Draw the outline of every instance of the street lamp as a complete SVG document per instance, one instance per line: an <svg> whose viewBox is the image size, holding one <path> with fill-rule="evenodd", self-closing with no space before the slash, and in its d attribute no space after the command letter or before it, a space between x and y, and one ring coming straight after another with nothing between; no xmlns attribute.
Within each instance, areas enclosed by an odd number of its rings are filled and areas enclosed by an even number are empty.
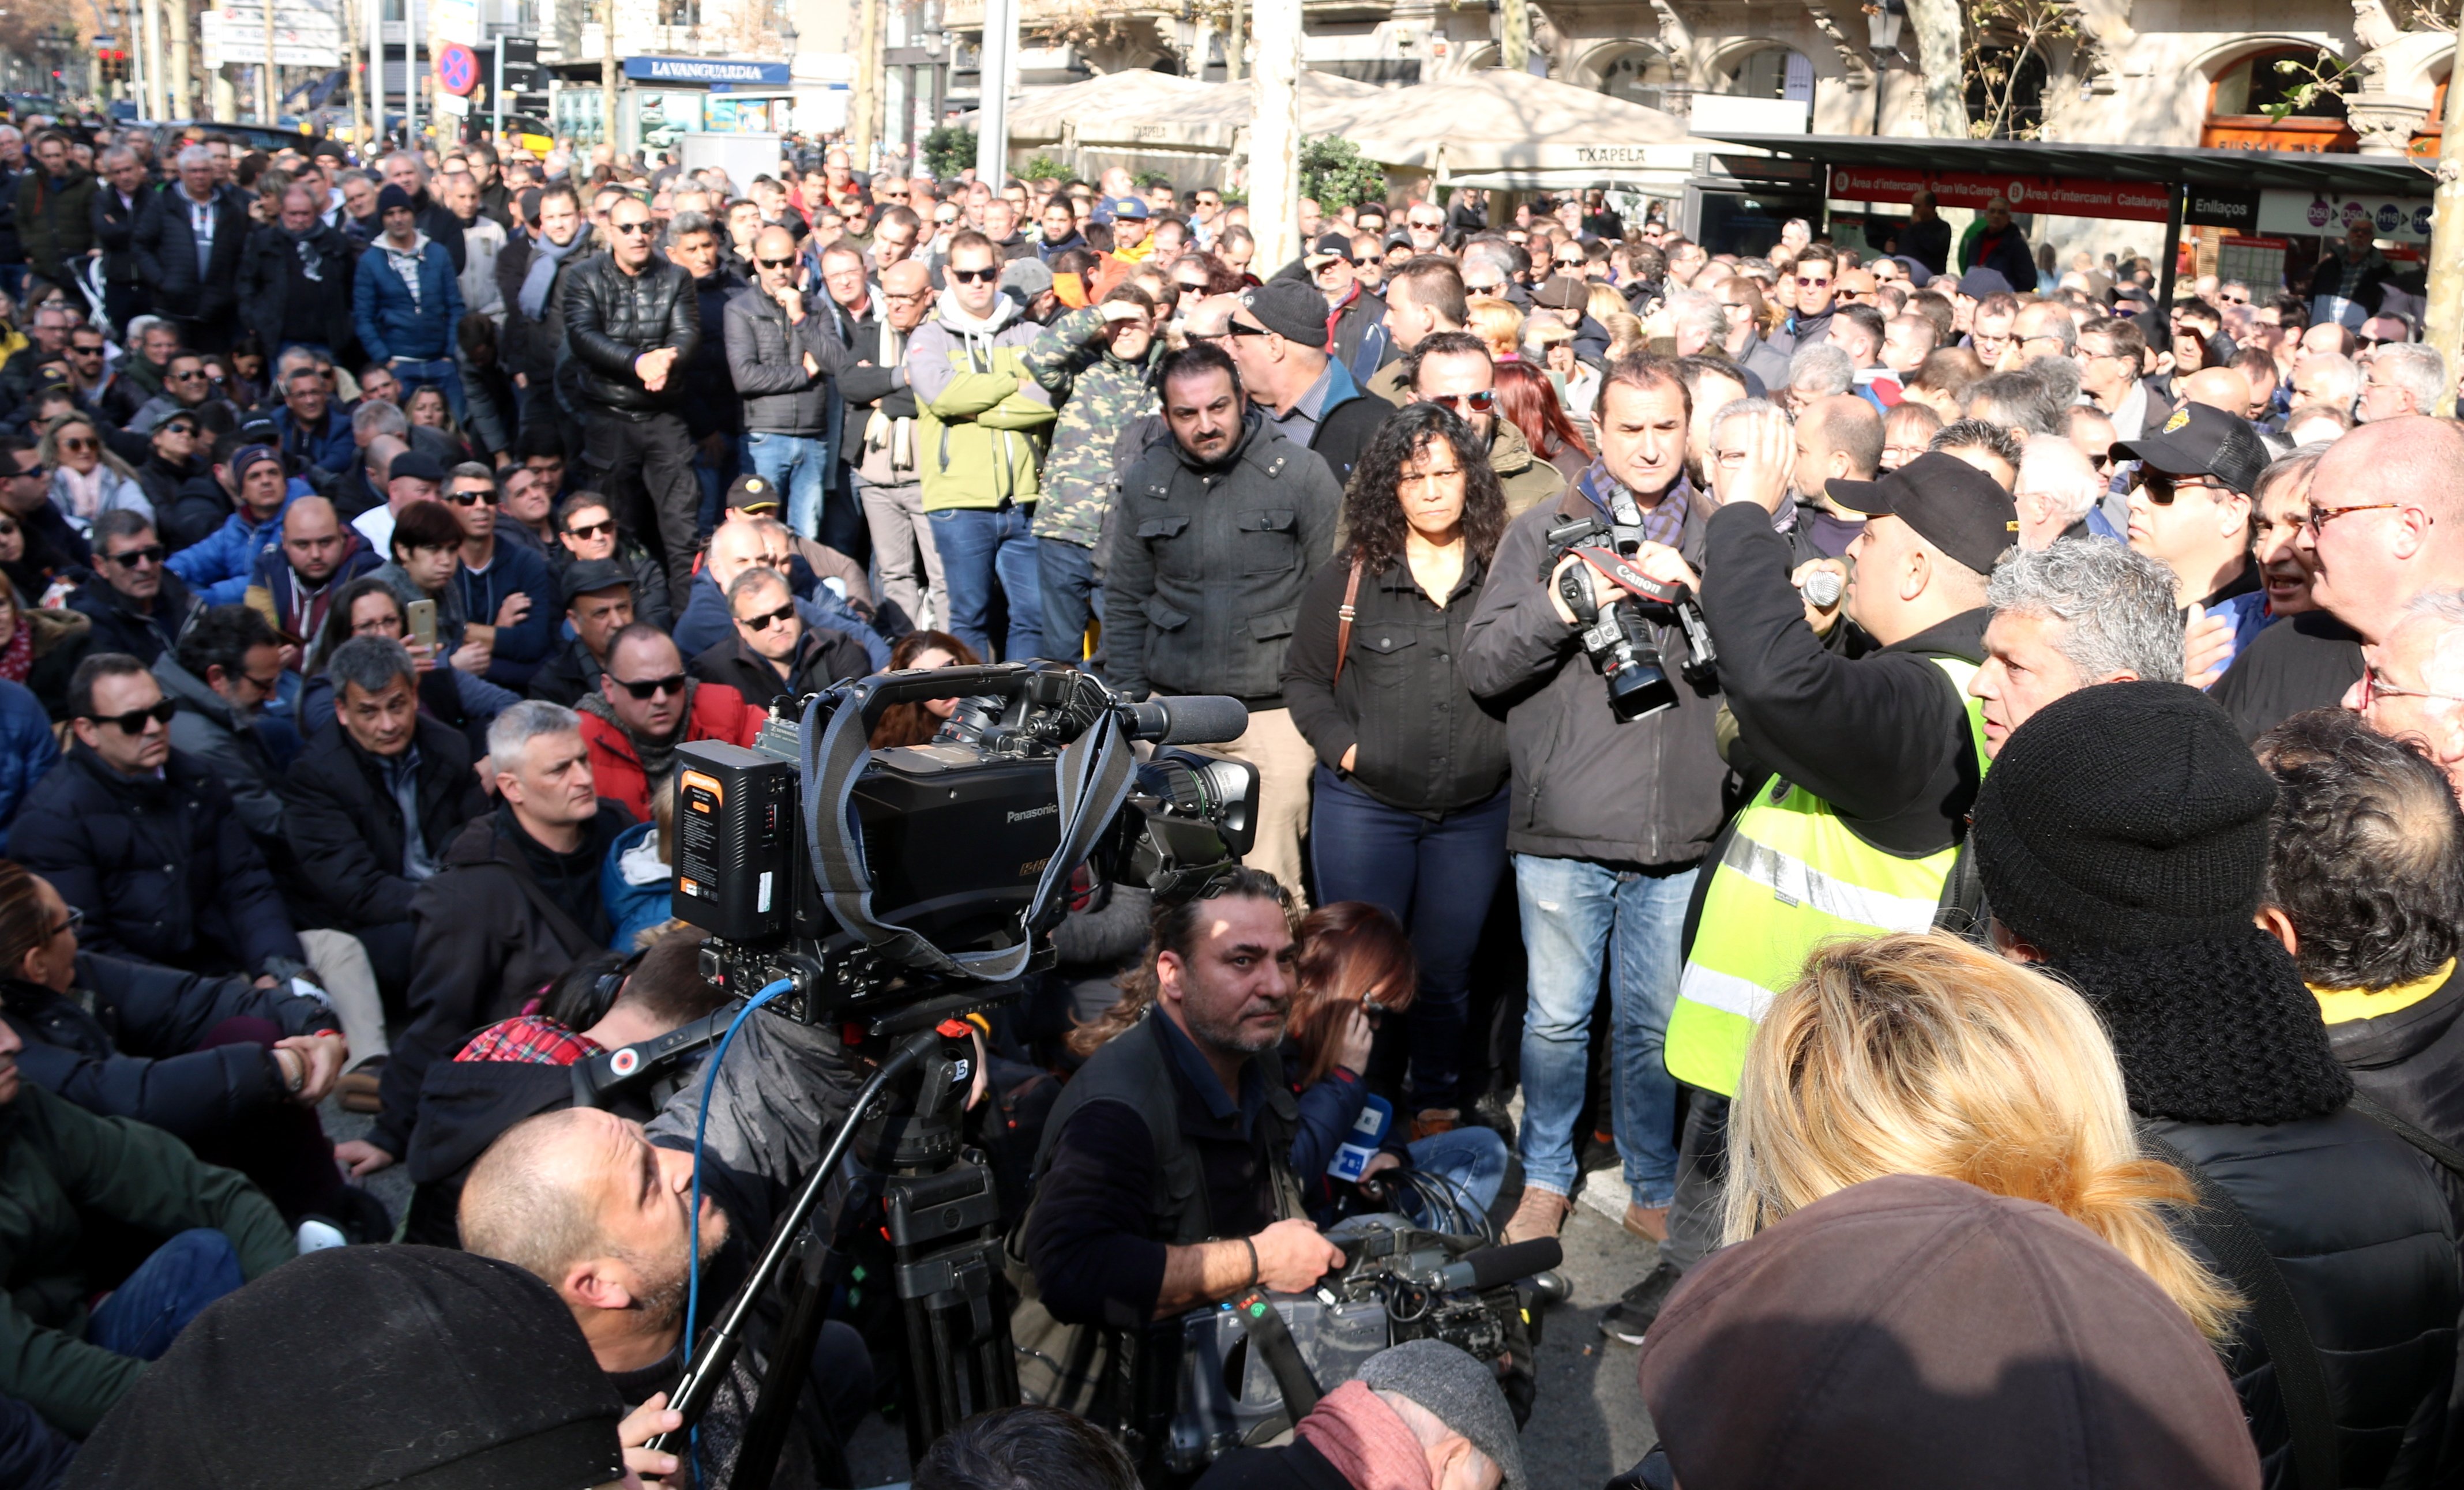
<svg viewBox="0 0 2464 1490"><path fill-rule="evenodd" d="M1868 21L1870 49L1877 58L1901 56L1900 39L1905 19L1905 0L1874 0L1863 7Z"/></svg>

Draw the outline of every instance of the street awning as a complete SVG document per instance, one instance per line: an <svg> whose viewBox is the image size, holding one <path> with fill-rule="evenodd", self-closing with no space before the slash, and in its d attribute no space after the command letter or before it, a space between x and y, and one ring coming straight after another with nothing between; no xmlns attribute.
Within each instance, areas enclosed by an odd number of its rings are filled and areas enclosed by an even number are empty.
<svg viewBox="0 0 2464 1490"><path fill-rule="evenodd" d="M2046 177L2069 177L2243 189L2280 188L2409 197L2429 195L2436 183L2429 171L2402 158L2351 154L2223 149L2061 141L1970 141L1902 137L1721 133L1706 138L1789 159L1841 165Z"/></svg>

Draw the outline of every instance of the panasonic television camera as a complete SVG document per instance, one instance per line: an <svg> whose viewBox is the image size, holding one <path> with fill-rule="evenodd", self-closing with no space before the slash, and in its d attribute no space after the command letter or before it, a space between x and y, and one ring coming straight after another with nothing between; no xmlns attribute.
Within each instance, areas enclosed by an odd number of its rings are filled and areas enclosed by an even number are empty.
<svg viewBox="0 0 2464 1490"><path fill-rule="evenodd" d="M1678 626L1688 652L1678 671L1688 684L1706 689L1716 681L1716 650L1693 591L1682 584L1661 584L1637 568L1610 524L1591 516L1556 524L1548 530L1548 574L1569 553L1583 559L1555 577L1556 592L1585 629L1579 636L1584 651L1606 681L1611 708L1620 721L1638 719L1676 704L1676 685L1669 679L1652 631L1652 622Z"/></svg>
<svg viewBox="0 0 2464 1490"><path fill-rule="evenodd" d="M1050 931L1089 879L1146 886L1163 902L1195 894L1252 845L1259 777L1251 764L1178 746L1233 740L1246 728L1246 708L1229 697L1187 696L1133 704L1084 671L1049 664L1017 663L878 674L810 696L798 718L781 708L750 747L700 740L678 747L673 912L711 934L701 956L705 976L743 996L783 978L791 987L767 1007L804 1023L868 1019L917 999L990 986L1051 965ZM961 697L963 728L923 745L870 751L865 742L890 705Z"/></svg>

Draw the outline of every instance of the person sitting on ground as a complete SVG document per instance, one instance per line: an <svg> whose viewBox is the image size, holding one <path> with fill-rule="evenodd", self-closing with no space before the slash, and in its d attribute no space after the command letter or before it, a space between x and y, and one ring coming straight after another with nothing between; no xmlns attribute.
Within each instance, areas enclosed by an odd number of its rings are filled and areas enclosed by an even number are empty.
<svg viewBox="0 0 2464 1490"><path fill-rule="evenodd" d="M2285 946L2320 1004L2332 1050L2364 1096L2451 1146L2464 1145L2464 1086L2455 1079L2464 1056L2464 982L2455 977L2459 953L2464 953L2464 822L2445 774L2415 739L2388 739L2345 711L2319 710L2302 712L2260 736L2255 749L2278 786L2260 925ZM2460 1182L2448 1176L2451 1197Z"/></svg>
<svg viewBox="0 0 2464 1490"><path fill-rule="evenodd" d="M550 1285L567 1308L616 1394L643 1415L657 1415L683 1370L682 1342L689 1267L697 1262L707 1298L724 1298L740 1285L758 1240L770 1233L773 1208L763 1186L713 1158L702 1161L699 1215L691 1206L696 1165L692 1150L653 1144L640 1124L598 1108L570 1107L527 1119L507 1129L473 1165L457 1207L459 1230L467 1251L510 1261ZM696 1426L699 1460L712 1484L728 1483L766 1364L763 1332L758 1326ZM805 1389L842 1436L870 1408L871 1368L864 1339L850 1325L825 1323ZM832 1448L792 1430L781 1469L787 1483L815 1483L815 1463ZM680 1460L644 1449L627 1452L628 1466L672 1483Z"/></svg>
<svg viewBox="0 0 2464 1490"><path fill-rule="evenodd" d="M1285 1072L1298 1099L1298 1125L1290 1153L1291 1169L1318 1219L1331 1220L1341 1194L1333 1166L1372 1099L1369 1082L1371 1045L1380 1020L1409 1013L1420 982L1414 944L1390 911L1365 902L1348 900L1318 908L1304 918L1286 1050ZM1494 1201L1506 1174L1507 1149L1496 1131L1479 1127L1454 1128L1406 1142L1406 1128L1394 1122L1394 1105L1382 1096L1376 1099L1386 1109L1379 1150L1353 1172L1366 1192L1384 1194L1375 1175L1404 1166L1443 1177L1447 1193L1484 1215ZM1414 1194L1397 1194L1392 1207L1430 1221ZM1461 1040L1460 1021L1451 1030Z"/></svg>
<svg viewBox="0 0 2464 1490"><path fill-rule="evenodd" d="M675 624L663 565L646 550L621 534L607 498L594 492L579 491L563 497L557 506L555 518L561 568L592 561L610 562L629 579L636 617L667 630ZM533 480L544 486L544 477L534 476Z"/></svg>
<svg viewBox="0 0 2464 1490"><path fill-rule="evenodd" d="M1449 1490L1529 1490L1516 1420L1491 1367L1443 1340L1419 1338L1378 1352L1363 1362L1356 1377L1331 1391L1294 1427L1294 1442L1281 1448L1242 1448L1227 1454L1198 1482L1201 1490L1246 1490L1297 1485L1375 1490L1397 1485L1423 1485Z"/></svg>
<svg viewBox="0 0 2464 1490"><path fill-rule="evenodd" d="M0 1026L0 1197L10 1216L8 1256L0 1277L0 1393L32 1406L52 1428L72 1437L87 1437L205 1306L297 1256L298 1243L274 1204L240 1173L203 1163L173 1134L128 1118L99 1116L28 1080L16 1063L23 1042L13 1026ZM106 1222L164 1240L132 1271L116 1278L93 1239Z"/></svg>
<svg viewBox="0 0 2464 1490"><path fill-rule="evenodd" d="M92 651L125 653L148 665L173 644L204 603L180 578L165 569L166 551L150 520L137 512L116 511L102 515L92 524L92 574L69 597L67 606L87 616L93 624Z"/></svg>
<svg viewBox="0 0 2464 1490"><path fill-rule="evenodd" d="M798 700L843 680L865 677L873 670L862 643L831 628L807 628L782 574L766 568L752 568L739 575L730 588L729 601L736 633L728 640L693 657L689 670L699 680L734 689L747 703L768 708Z"/></svg>
<svg viewBox="0 0 2464 1490"><path fill-rule="evenodd" d="M727 598L728 588L750 567L766 567L786 576L808 627L839 630L862 643L876 668L887 667L891 646L853 604L797 562L791 532L776 517L733 515L713 534L700 572L693 579L686 606L672 630L677 646L689 655L697 655L734 635L734 621ZM761 499L775 494L760 478L747 476L737 481L734 500ZM745 491L749 482L762 490Z"/></svg>
<svg viewBox="0 0 2464 1490"><path fill-rule="evenodd" d="M1756 1484L1799 1478L1809 1464L1836 1482L1891 1486L2106 1485L2119 1490L2257 1490L2261 1469L2214 1351L2179 1306L2129 1258L2053 1208L1937 1175L1893 1174L1839 1190L1705 1260L1652 1328L1639 1363L1641 1396L1662 1428L1660 1445L1632 1477L1643 1484ZM1989 1393L1944 1390L1951 1381L1996 1384Z"/></svg>
<svg viewBox="0 0 2464 1490"><path fill-rule="evenodd" d="M239 819L272 862L282 866L284 808L281 767L258 728L260 712L278 695L283 681L279 637L261 615L240 603L211 605L198 616L174 646L156 660L151 670L166 697L178 707L168 729L171 747L215 777L229 792Z"/></svg>
<svg viewBox="0 0 2464 1490"><path fill-rule="evenodd" d="M554 1294L515 1266L445 1249L382 1246L329 1249L298 1260L205 1312L94 1431L69 1481L69 1486L253 1484L271 1490L407 1483L539 1490L632 1484L625 1445L645 1443L660 1428L625 1413ZM301 1329L301 1321L347 1319L354 1328ZM397 1389L371 1396L370 1380L392 1380ZM262 1390L233 1393L235 1376Z"/></svg>
<svg viewBox="0 0 2464 1490"><path fill-rule="evenodd" d="M446 848L439 873L418 886L411 900L414 941L407 1026L383 1074L382 1109L367 1140L337 1149L360 1176L380 1170L407 1153L427 1069L449 1054L473 1026L511 1017L576 961L606 946L610 929L600 892L600 875L608 848L631 819L622 806L599 800L579 719L571 710L539 701L521 701L503 711L489 727L487 759L493 765L499 805L469 822Z"/></svg>
<svg viewBox="0 0 2464 1490"><path fill-rule="evenodd" d="M418 668L417 686L421 710L464 734L473 743L473 756L484 754L485 730L492 719L519 697L462 668L445 665L437 650L423 644L411 633L407 606L389 583L372 572L343 585L328 608L325 623L316 637L315 649L325 658L354 636L376 636L402 644ZM312 738L334 727L334 683L320 666L309 671L296 710L303 734Z"/></svg>
<svg viewBox="0 0 2464 1490"><path fill-rule="evenodd" d="M523 1120L572 1103L571 1066L605 1051L650 1041L715 1012L727 1002L725 994L700 975L697 959L706 932L680 926L636 955L597 953L577 962L548 989L538 1011L504 1019L478 1031L449 1060L432 1063L423 1085L406 1167L415 1188L404 1239L433 1245L462 1245L454 1216L472 1166L505 1130ZM657 1109L655 1092L620 1097L610 1108L622 1116L644 1121Z"/></svg>
<svg viewBox="0 0 2464 1490"><path fill-rule="evenodd" d="M912 1472L913 1490L1011 1490L1031 1483L1045 1490L1138 1490L1136 1468L1115 1439L1078 1415L1052 1408L1029 1404L993 1409L970 1418L933 1442Z"/></svg>
<svg viewBox="0 0 2464 1490"><path fill-rule="evenodd" d="M741 747L752 744L767 713L726 684L702 682L688 674L674 640L651 625L637 622L618 631L610 641L599 693L584 696L579 707L582 730L600 795L624 807L636 822L648 818L652 795L669 790L677 766L673 748L691 740L715 739Z"/></svg>
<svg viewBox="0 0 2464 1490"><path fill-rule="evenodd" d="M270 541L256 556L242 600L286 636L307 640L306 646L284 643L285 667L305 673L320 660L318 638L336 597L349 582L377 568L382 561L354 532L342 525L331 501L314 495L294 499L285 512L277 541Z"/></svg>
<svg viewBox="0 0 2464 1490"><path fill-rule="evenodd" d="M433 606L434 634L440 655L455 668L485 679L494 660L487 641L472 634L460 589L453 581L463 537L461 524L441 501L423 499L403 506L387 537L389 561L371 573L388 583L406 607L425 602Z"/></svg>
<svg viewBox="0 0 2464 1490"><path fill-rule="evenodd" d="M293 498L280 452L271 445L250 444L235 450L216 473L227 471L236 507L217 529L170 556L165 564L210 605L241 601L261 553L278 543L282 518Z"/></svg>
<svg viewBox="0 0 2464 1490"><path fill-rule="evenodd" d="M2081 993L2109 1032L2145 1147L2229 1198L2267 1248L2312 1340L2335 1343L2321 1358L2347 1481L2428 1483L2453 1375L2447 1359L2464 1295L2455 1270L2455 1222L2428 1158L2348 1106L2354 1083L2335 1058L2319 1006L2285 950L2255 923L2263 894L2276 787L2219 706L2181 683L2138 680L2084 689L2043 707L2003 744L1975 799L1969 843L1999 946L2012 960L2041 964ZM2285 1394L2252 1317L2244 1316L2227 1357L2263 1463L2285 1475L2293 1454ZM2219 1269L2239 1293L2253 1293L2233 1268ZM2186 1238L2220 1264L2204 1240L2201 1227Z"/></svg>
<svg viewBox="0 0 2464 1490"><path fill-rule="evenodd" d="M634 596L642 576L607 559L581 559L566 565L559 579L566 629L571 631L532 677L528 696L571 707L600 690L610 644L617 633L635 623ZM652 571L661 568L654 560L646 560Z"/></svg>

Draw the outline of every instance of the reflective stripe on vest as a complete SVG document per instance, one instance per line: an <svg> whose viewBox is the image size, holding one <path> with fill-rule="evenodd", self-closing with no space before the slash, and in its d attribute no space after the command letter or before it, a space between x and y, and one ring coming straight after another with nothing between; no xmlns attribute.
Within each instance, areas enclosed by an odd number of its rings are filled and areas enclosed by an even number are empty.
<svg viewBox="0 0 2464 1490"><path fill-rule="evenodd" d="M1665 1068L1681 1082L1733 1097L1753 1030L1777 992L1795 982L1809 953L1826 940L1928 931L1958 850L1955 845L1917 860L1895 855L1858 839L1827 800L1783 780L1773 780L1741 814L1712 876L1664 1041ZM1985 757L1981 705L1966 692L1974 664L1933 657L1963 699L1981 768Z"/></svg>

